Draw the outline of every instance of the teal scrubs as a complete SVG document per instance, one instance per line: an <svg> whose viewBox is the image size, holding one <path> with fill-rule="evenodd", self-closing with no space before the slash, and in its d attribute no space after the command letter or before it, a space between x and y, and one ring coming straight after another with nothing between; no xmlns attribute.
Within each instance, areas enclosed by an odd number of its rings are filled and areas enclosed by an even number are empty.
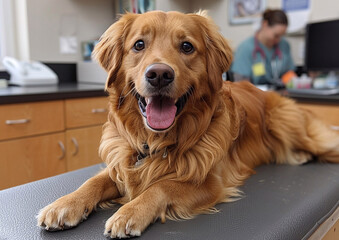
<svg viewBox="0 0 339 240"><path fill-rule="evenodd" d="M259 51L255 51L255 57L253 57L253 52L255 48L255 41L254 36L249 38L240 44L235 54L231 69L232 72L243 76L250 79L252 83L257 84L268 84L272 83L277 80L275 76L279 78L285 73L290 70L294 70L295 66L290 53L290 47L287 41L283 37L279 43L279 47L282 54L280 59L275 53L275 48L269 49L259 42L259 47L263 50L265 54L265 58L262 57Z"/></svg>

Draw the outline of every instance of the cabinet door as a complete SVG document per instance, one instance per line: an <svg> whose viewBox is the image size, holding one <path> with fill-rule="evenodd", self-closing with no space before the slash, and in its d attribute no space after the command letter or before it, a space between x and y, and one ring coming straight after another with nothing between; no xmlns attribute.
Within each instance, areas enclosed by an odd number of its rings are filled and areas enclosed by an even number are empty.
<svg viewBox="0 0 339 240"><path fill-rule="evenodd" d="M98 126L82 128L71 130L66 131L67 156L67 171L69 171L85 167L96 164L102 162L98 154L98 150L100 142L102 131L102 126L100 125Z"/></svg>
<svg viewBox="0 0 339 240"><path fill-rule="evenodd" d="M65 152L63 148L64 138L64 133L58 133L43 136L26 138L16 140L12 140L0 142L0 189L6 188L52 176L62 173L66 171L66 161Z"/></svg>

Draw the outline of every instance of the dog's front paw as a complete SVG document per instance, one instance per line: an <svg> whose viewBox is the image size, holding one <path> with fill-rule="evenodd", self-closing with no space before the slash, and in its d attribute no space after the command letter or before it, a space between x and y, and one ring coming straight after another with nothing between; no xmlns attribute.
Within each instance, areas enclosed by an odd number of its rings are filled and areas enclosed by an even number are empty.
<svg viewBox="0 0 339 240"><path fill-rule="evenodd" d="M70 194L63 197L59 199L40 210L38 216L37 214L38 225L50 231L54 231L66 229L71 228L77 225L82 221L86 219L93 209L93 204L86 203L83 199L79 198L75 195Z"/></svg>
<svg viewBox="0 0 339 240"><path fill-rule="evenodd" d="M107 237L116 238L127 238L136 236L140 236L141 234L151 222L158 217L151 211L147 211L147 208L142 207L135 204L131 202L121 207L112 217L110 217L107 221L105 225L105 231L104 235Z"/></svg>

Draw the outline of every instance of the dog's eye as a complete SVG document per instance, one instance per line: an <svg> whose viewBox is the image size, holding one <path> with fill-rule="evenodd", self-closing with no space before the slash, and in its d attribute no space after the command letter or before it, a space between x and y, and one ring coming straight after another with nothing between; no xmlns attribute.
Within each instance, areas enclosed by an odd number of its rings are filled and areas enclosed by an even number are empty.
<svg viewBox="0 0 339 240"><path fill-rule="evenodd" d="M183 42L181 46L181 51L186 54L189 54L193 52L194 50L194 48L192 44L188 42Z"/></svg>
<svg viewBox="0 0 339 240"><path fill-rule="evenodd" d="M144 49L145 47L144 41L143 40L139 40L135 42L133 49L136 51L140 51Z"/></svg>

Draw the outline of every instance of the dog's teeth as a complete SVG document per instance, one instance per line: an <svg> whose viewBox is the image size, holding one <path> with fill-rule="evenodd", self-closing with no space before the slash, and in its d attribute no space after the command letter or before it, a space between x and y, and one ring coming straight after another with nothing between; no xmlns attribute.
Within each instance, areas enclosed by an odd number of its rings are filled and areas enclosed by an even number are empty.
<svg viewBox="0 0 339 240"><path fill-rule="evenodd" d="M149 98L145 98L146 104L150 103L149 102Z"/></svg>

